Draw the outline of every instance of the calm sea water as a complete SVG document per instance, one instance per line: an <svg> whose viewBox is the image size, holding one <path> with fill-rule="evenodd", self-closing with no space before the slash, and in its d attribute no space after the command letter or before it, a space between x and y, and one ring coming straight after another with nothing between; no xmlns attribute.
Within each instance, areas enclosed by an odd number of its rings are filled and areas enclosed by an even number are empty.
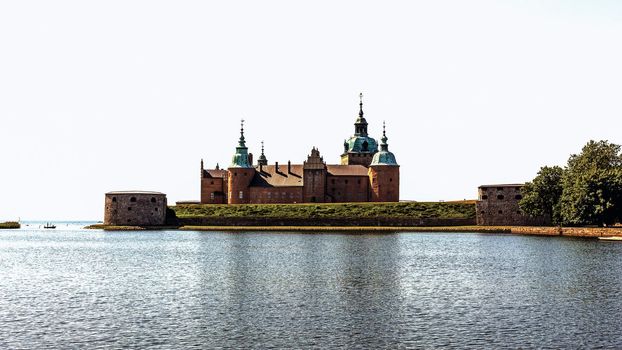
<svg viewBox="0 0 622 350"><path fill-rule="evenodd" d="M622 244L592 240L499 235L410 233L370 235L271 233L148 232L117 232L85 231L60 224L56 231L42 231L33 226L17 231L0 231L0 348L154 348L366 348L622 348Z"/></svg>

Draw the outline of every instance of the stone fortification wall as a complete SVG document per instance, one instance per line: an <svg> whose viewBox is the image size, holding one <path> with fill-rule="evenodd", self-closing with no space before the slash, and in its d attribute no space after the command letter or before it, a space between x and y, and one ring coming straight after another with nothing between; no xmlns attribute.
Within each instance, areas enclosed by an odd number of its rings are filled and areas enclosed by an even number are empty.
<svg viewBox="0 0 622 350"><path fill-rule="evenodd" d="M110 192L105 195L105 206L104 225L111 225L153 226L164 225L166 221L167 201L165 194L157 192Z"/></svg>
<svg viewBox="0 0 622 350"><path fill-rule="evenodd" d="M420 219L404 218L385 218L381 217L371 218L278 218L244 217L203 217L201 218L179 218L179 225L196 226L391 226L395 227L422 226L466 226L475 224L475 219L453 218L424 218Z"/></svg>
<svg viewBox="0 0 622 350"><path fill-rule="evenodd" d="M492 226L537 226L550 224L550 219L545 217L532 218L521 213L519 206L519 202L522 198L521 189L523 185L489 185L487 186L480 186L478 190L478 200L476 204L476 211L477 225Z"/></svg>

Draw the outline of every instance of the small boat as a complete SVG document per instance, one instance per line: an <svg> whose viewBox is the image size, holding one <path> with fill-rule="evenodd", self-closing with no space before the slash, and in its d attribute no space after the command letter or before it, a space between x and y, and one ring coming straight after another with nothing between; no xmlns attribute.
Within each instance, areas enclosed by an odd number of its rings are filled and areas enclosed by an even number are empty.
<svg viewBox="0 0 622 350"><path fill-rule="evenodd" d="M604 237L598 237L599 240L612 241L622 241L622 236L608 236Z"/></svg>
<svg viewBox="0 0 622 350"><path fill-rule="evenodd" d="M56 227L56 226L50 223L45 223L47 224L43 227L46 229L55 229Z"/></svg>

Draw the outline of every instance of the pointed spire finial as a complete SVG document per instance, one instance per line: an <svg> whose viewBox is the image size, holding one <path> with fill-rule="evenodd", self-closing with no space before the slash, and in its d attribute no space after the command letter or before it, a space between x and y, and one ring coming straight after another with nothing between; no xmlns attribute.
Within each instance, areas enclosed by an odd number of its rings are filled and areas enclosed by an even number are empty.
<svg viewBox="0 0 622 350"><path fill-rule="evenodd" d="M360 105L359 103L360 107L359 116L362 117L363 115L363 96L362 91L359 95L360 101Z"/></svg>
<svg viewBox="0 0 622 350"><path fill-rule="evenodd" d="M262 139L261 144L261 153L263 156L264 152L264 142Z"/></svg>

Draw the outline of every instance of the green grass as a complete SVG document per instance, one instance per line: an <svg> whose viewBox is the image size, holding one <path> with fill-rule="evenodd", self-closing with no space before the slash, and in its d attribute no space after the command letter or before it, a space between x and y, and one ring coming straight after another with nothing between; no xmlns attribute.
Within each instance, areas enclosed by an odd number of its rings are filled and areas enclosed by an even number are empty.
<svg viewBox="0 0 622 350"><path fill-rule="evenodd" d="M256 232L260 231L281 232L309 232L313 233L322 232L338 232L361 233L365 234L376 233L409 232L453 232L462 233L466 232L485 233L511 233L511 228L507 227L462 226L430 227L393 227L371 226L189 226L181 226L179 230L202 231L243 231Z"/></svg>
<svg viewBox="0 0 622 350"><path fill-rule="evenodd" d="M16 222L2 222L4 223L0 223L0 229L18 229L21 227L20 223Z"/></svg>
<svg viewBox="0 0 622 350"><path fill-rule="evenodd" d="M439 218L443 219L458 218L475 218L475 205L471 202L466 202L415 202L393 203L350 203L328 204L259 204L237 205L203 205L195 204L174 206L170 207L175 213L178 218L221 217L310 218L374 218L378 217L395 218Z"/></svg>

